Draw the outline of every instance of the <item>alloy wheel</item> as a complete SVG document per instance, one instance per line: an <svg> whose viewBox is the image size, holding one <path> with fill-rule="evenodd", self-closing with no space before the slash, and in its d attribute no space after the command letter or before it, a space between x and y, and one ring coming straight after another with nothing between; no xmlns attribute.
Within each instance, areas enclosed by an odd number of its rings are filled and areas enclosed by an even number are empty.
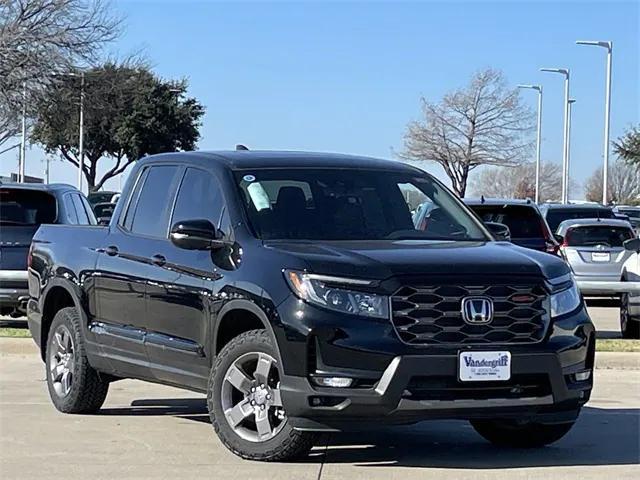
<svg viewBox="0 0 640 480"><path fill-rule="evenodd" d="M221 393L221 404L227 421L237 435L246 440L253 442L262 442L272 439L281 431L287 421L280 394L280 379L276 360L269 354L262 352L251 352L241 356L232 363L225 373Z"/></svg>
<svg viewBox="0 0 640 480"><path fill-rule="evenodd" d="M74 355L74 344L72 335L69 329L64 325L59 325L55 331L52 339L52 343L49 347L50 351L50 360L49 364L51 379L54 390L58 396L63 397L67 396L71 390L73 378L73 374L75 362Z"/></svg>

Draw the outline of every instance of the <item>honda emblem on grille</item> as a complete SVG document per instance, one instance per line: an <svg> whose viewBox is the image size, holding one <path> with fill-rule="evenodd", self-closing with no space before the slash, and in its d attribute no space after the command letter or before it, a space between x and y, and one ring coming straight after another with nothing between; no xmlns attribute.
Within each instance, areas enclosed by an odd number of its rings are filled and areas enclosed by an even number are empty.
<svg viewBox="0 0 640 480"><path fill-rule="evenodd" d="M491 299L487 297L464 297L462 301L461 311L463 319L466 323L475 325L482 324L487 324L491 322L493 318L493 303Z"/></svg>

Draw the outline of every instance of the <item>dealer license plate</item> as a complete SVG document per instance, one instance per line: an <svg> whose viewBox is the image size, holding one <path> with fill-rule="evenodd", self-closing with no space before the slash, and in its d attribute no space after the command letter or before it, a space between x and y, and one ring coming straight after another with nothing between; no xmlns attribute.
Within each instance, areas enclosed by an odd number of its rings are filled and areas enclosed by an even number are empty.
<svg viewBox="0 0 640 480"><path fill-rule="evenodd" d="M511 354L507 351L493 351L489 352L471 351L468 351L459 353L459 379L464 382L467 381L505 381L510 379L511 375Z"/></svg>

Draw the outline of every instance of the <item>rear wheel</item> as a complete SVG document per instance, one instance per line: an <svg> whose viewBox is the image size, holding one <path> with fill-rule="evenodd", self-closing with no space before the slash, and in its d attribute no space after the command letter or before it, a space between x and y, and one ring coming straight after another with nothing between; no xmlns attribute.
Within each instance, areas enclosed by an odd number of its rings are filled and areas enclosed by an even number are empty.
<svg viewBox="0 0 640 480"><path fill-rule="evenodd" d="M629 313L629 293L622 293L620 299L620 317L621 331L623 338L632 339L640 339L640 318L632 317Z"/></svg>
<svg viewBox="0 0 640 480"><path fill-rule="evenodd" d="M555 424L544 424L532 422L522 423L517 421L485 420L472 420L471 424L478 434L490 442L496 445L519 448L532 448L541 447L553 443L561 438L569 432L575 422Z"/></svg>
<svg viewBox="0 0 640 480"><path fill-rule="evenodd" d="M264 330L252 330L244 333L231 340L220 352L210 375L208 393L208 406L212 424L218 436L225 446L237 455L247 459L267 461L279 461L291 459L307 453L311 448L316 437L313 433L296 431L289 425L280 394L281 368L277 359L277 352L268 333Z"/></svg>
<svg viewBox="0 0 640 480"><path fill-rule="evenodd" d="M97 371L90 366L86 354L84 340L82 336L80 318L75 308L68 307L57 312L50 327L46 350L46 369L48 390L53 404L60 412L77 414L84 413L93 413L100 409L106 398L109 386L109 382L101 377Z"/></svg>

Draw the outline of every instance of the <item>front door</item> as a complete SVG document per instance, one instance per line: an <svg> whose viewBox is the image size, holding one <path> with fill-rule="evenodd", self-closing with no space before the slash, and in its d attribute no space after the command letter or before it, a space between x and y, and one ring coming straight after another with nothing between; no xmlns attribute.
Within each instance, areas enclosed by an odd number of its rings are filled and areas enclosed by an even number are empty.
<svg viewBox="0 0 640 480"><path fill-rule="evenodd" d="M205 389L211 361L205 356L207 338L210 338L211 313L207 309L212 283L221 277L213 262L210 251L186 250L175 246L168 237L154 242L151 260L153 267L147 283L147 338L146 345L148 357L155 376L163 381ZM189 167L182 174L170 225L186 220L207 219L218 227L223 206L221 190L215 176L207 171Z"/></svg>

